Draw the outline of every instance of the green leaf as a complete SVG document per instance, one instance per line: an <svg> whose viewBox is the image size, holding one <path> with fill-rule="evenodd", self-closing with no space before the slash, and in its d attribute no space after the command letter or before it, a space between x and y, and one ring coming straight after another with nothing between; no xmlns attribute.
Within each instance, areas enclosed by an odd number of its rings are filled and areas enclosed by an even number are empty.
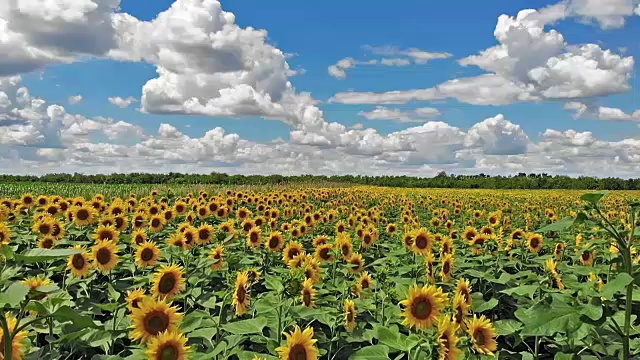
<svg viewBox="0 0 640 360"><path fill-rule="evenodd" d="M571 360L574 358L574 354L571 354L558 352L558 353L555 354L554 359L555 360Z"/></svg>
<svg viewBox="0 0 640 360"><path fill-rule="evenodd" d="M539 289L539 285L523 285L514 288L506 289L499 292L509 295L527 296L533 300L534 293Z"/></svg>
<svg viewBox="0 0 640 360"><path fill-rule="evenodd" d="M582 324L578 308L563 301L554 298L551 304L543 303L538 303L529 309L521 308L515 312L515 316L522 322L524 326L521 332L521 336L552 336L556 333L560 332L564 333L574 331Z"/></svg>
<svg viewBox="0 0 640 360"><path fill-rule="evenodd" d="M563 231L573 226L576 221L577 220L571 217L566 217L556 222L550 224L540 229L539 229L535 231L541 233L552 232L558 232Z"/></svg>
<svg viewBox="0 0 640 360"><path fill-rule="evenodd" d="M494 326L498 335L501 336L511 335L522 329L523 325L519 321L512 319L504 319L506 320L501 320L494 322Z"/></svg>
<svg viewBox="0 0 640 360"><path fill-rule="evenodd" d="M625 273L620 273L616 278L612 280L605 284L602 294L605 299L612 299L615 294L624 292L626 290L626 286L632 282L633 278L629 274Z"/></svg>
<svg viewBox="0 0 640 360"><path fill-rule="evenodd" d="M231 323L226 324L221 327L228 332L235 335L256 334L262 333L262 329L266 326L268 321L264 318L257 318L253 319L243 320Z"/></svg>
<svg viewBox="0 0 640 360"><path fill-rule="evenodd" d="M217 333L217 329L212 327L208 328L202 328L195 330L188 334L189 339L190 338L202 338L206 340L211 347L212 348L214 347L213 342L212 344L211 340Z"/></svg>
<svg viewBox="0 0 640 360"><path fill-rule="evenodd" d="M284 287L281 281L278 277L272 275L269 275L265 276L265 286L269 289L274 291L278 293L282 292L284 289Z"/></svg>
<svg viewBox="0 0 640 360"><path fill-rule="evenodd" d="M14 307L24 300L26 296L29 292L29 287L25 285L20 282L13 282L4 292L0 293L0 307L3 307L5 305L9 305L10 307Z"/></svg>
<svg viewBox="0 0 640 360"><path fill-rule="evenodd" d="M75 249L45 249L38 248L32 249L26 251L21 254L15 254L16 259L23 262L27 263L31 263L48 261L52 260L65 259L70 256L76 254L80 253L83 251Z"/></svg>
<svg viewBox="0 0 640 360"><path fill-rule="evenodd" d="M595 206L600 200L603 197L609 192L607 191L599 191L601 192L588 193L581 196L581 200L588 202Z"/></svg>
<svg viewBox="0 0 640 360"><path fill-rule="evenodd" d="M90 316L84 315L81 314L67 306L63 306L56 310L53 314L54 319L65 322L70 320L76 327L83 328L100 328L95 323Z"/></svg>
<svg viewBox="0 0 640 360"><path fill-rule="evenodd" d="M389 360L389 349L387 346L378 344L378 345L369 346L361 349L357 351L349 357L349 360Z"/></svg>
<svg viewBox="0 0 640 360"><path fill-rule="evenodd" d="M479 313L482 312L490 310L496 307L499 303L497 299L493 298L490 299L490 300L483 303L475 307L474 311Z"/></svg>
<svg viewBox="0 0 640 360"><path fill-rule="evenodd" d="M390 347L391 348L403 351L406 351L410 349L408 345L406 340L407 336L400 334L396 326L392 329L385 327L381 325L374 326L375 336L379 341L381 343Z"/></svg>

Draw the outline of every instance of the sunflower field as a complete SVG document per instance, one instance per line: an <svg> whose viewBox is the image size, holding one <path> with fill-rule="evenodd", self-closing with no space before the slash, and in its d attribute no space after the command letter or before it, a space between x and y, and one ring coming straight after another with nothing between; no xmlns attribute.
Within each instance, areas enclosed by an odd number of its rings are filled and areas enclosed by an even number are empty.
<svg viewBox="0 0 640 360"><path fill-rule="evenodd" d="M98 193L99 186L56 190L53 184L43 190L33 186L0 194L0 359L143 359L166 360L199 359L440 359L640 359L640 213L639 192L517 191L290 186L272 187L156 188L135 187L136 193Z"/></svg>

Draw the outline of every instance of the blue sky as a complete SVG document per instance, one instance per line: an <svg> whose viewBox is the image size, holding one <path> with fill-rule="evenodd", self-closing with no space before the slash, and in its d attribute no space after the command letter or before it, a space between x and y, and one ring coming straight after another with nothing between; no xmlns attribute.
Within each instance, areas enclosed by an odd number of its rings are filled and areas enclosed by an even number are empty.
<svg viewBox="0 0 640 360"><path fill-rule="evenodd" d="M584 0L526 2L489 0L479 3L459 0L442 2L408 1L381 4L362 1L345 1L302 2L245 0L223 1L222 9L235 15L234 29L264 29L268 35L248 48L264 46L292 55L284 58L289 68L300 72L287 78L294 89L285 94L308 93L324 113L323 124L337 123L344 125L343 133L358 123L360 133L352 135L361 150L367 128L376 133L376 141L391 141L390 134L420 126L430 121L440 121L466 132L484 120L502 114L508 123L506 129L490 130L499 135L490 141L495 145L503 142L510 144L526 137L530 143L515 147L527 151L505 154L515 157L535 153L542 157L539 143L556 141L542 135L546 130L588 132L599 141L611 144L640 137L639 120L632 115L640 106L637 92L636 63L622 75L628 76L615 90L589 89L586 96L543 96L546 85L536 84L531 75L525 82L519 77L517 85L534 87L527 93L537 99L522 101L505 101L500 105L479 105L460 99L458 93L441 98L392 104L381 102L341 103L337 94L374 93L427 89L454 79L473 78L494 72L480 66L462 66L459 61L501 44L494 34L499 15L505 14L515 19L519 11L532 7L542 14L546 9L563 7L562 14L540 26L544 33L556 31L564 36L565 45L553 53L559 58L586 44L597 45L599 51L610 50L616 61L638 58L640 31L640 5L637 0L602 0L611 6L594 7ZM100 133L90 135L91 143L129 145L154 137L161 124L169 124L191 139L197 139L216 127L223 127L226 134L237 134L241 142L250 142L255 147L270 146L268 151L273 151L274 139L283 139L291 148L277 150L295 158L306 157L303 168L307 171L342 171L328 162L311 166L310 153L338 151L327 158L341 158L339 152L350 146L329 139L326 126L322 130L284 115L272 119L261 111L228 111L231 115L182 109L167 115L165 104L150 104L143 87L159 77L156 68L167 65L149 54L141 59L133 55L149 49L138 45L120 44L124 30L114 25L114 44L100 53L86 53L68 48L42 48L53 55L25 72L12 71L11 64L0 63L0 73L19 76L32 97L42 98L49 104L60 104L68 114L79 114L89 119L112 118L111 123L121 121L140 129L142 140L135 136L127 138L127 130L110 142ZM138 24L153 24L159 13L171 14L178 6L172 1L162 0L151 2L122 0L116 9L117 0L81 0L113 8L97 15L113 21L124 13ZM421 155L414 144L402 144L402 154L391 155L388 147L357 153L381 167L394 159L385 169L413 173L409 165L435 172L440 162ZM410 114L417 108L436 108L439 115L405 122L390 118L369 121L364 115L378 107ZM411 64L402 66L358 65L347 69L344 80L332 76L327 69L345 57L360 62L400 57ZM468 133L446 162L474 153L473 167L452 168L464 172L473 172L493 154L485 148L480 159ZM431 53L449 53L446 58L417 63L403 51L412 48ZM22 31L25 38L34 39L35 35L16 24L16 9L0 10L0 18ZM187 58L203 53L180 53L174 40L152 39L147 46L164 47ZM210 0L179 0L180 5L213 12ZM599 115L600 107L614 108L628 115L623 121L613 121L611 116ZM634 159L636 149L625 146L600 157L615 156ZM576 74L565 86L582 94L581 83L590 79ZM581 173L572 159L562 159L565 163L556 172ZM129 107L120 108L106 99L116 97L137 99ZM203 157L176 160L177 168L190 169L183 164L203 164ZM87 164L87 172L117 170L106 161L96 166ZM375 53L366 47L395 47L395 54ZM569 103L583 103L584 111L578 117L575 110L565 110ZM83 169L81 164L57 153L55 159ZM211 159L218 163L238 164L238 159ZM40 138L34 148L47 148L45 136ZM80 94L81 102L69 104L68 97ZM215 96L197 93L202 104ZM44 8L54 6L52 0L39 0ZM17 156L32 144L20 143ZM251 164L245 163L238 172L251 171ZM526 158L517 167L537 160ZM128 54L114 57L114 49ZM496 172L510 172L511 168L498 168ZM249 83L259 94L264 90ZM281 95L265 89L272 97ZM538 27L516 23L512 26ZM139 150L132 158L144 156ZM68 131L69 121L60 131ZM55 23L62 29L69 24ZM561 149L569 155L575 150ZM25 129L13 129L13 135ZM141 31L134 36L147 36ZM517 140L502 136L507 133ZM309 136L317 139L309 144ZM307 140L294 138L305 135ZM411 141L431 141L425 138Z"/></svg>

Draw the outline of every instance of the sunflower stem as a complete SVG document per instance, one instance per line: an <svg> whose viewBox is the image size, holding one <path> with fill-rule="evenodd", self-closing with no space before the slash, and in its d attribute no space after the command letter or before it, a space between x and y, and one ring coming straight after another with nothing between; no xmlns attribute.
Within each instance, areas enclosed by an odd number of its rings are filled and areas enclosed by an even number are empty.
<svg viewBox="0 0 640 360"><path fill-rule="evenodd" d="M13 337L8 328L8 321L5 317L4 313L0 312L0 325L3 331L3 337L4 349L3 353L4 355L4 359L12 359L12 339Z"/></svg>

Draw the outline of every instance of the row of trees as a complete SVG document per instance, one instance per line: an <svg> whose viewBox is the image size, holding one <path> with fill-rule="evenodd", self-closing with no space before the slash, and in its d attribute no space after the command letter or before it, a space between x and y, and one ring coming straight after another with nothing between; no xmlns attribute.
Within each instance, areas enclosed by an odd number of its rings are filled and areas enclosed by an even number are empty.
<svg viewBox="0 0 640 360"><path fill-rule="evenodd" d="M426 178L403 176L364 176L356 175L328 176L309 175L293 176L271 175L267 176L255 175L229 175L224 173L194 174L169 173L165 174L137 173L99 175L69 174L50 174L39 176L0 175L0 182L41 182L64 183L121 184L202 184L249 185L288 184L315 182L319 184L323 182L401 187L465 188L500 189L589 189L634 190L640 189L640 179L601 178L587 177L552 176L547 174L528 174L522 173L511 176L491 176L483 174L475 175L449 175L443 172L434 177Z"/></svg>

